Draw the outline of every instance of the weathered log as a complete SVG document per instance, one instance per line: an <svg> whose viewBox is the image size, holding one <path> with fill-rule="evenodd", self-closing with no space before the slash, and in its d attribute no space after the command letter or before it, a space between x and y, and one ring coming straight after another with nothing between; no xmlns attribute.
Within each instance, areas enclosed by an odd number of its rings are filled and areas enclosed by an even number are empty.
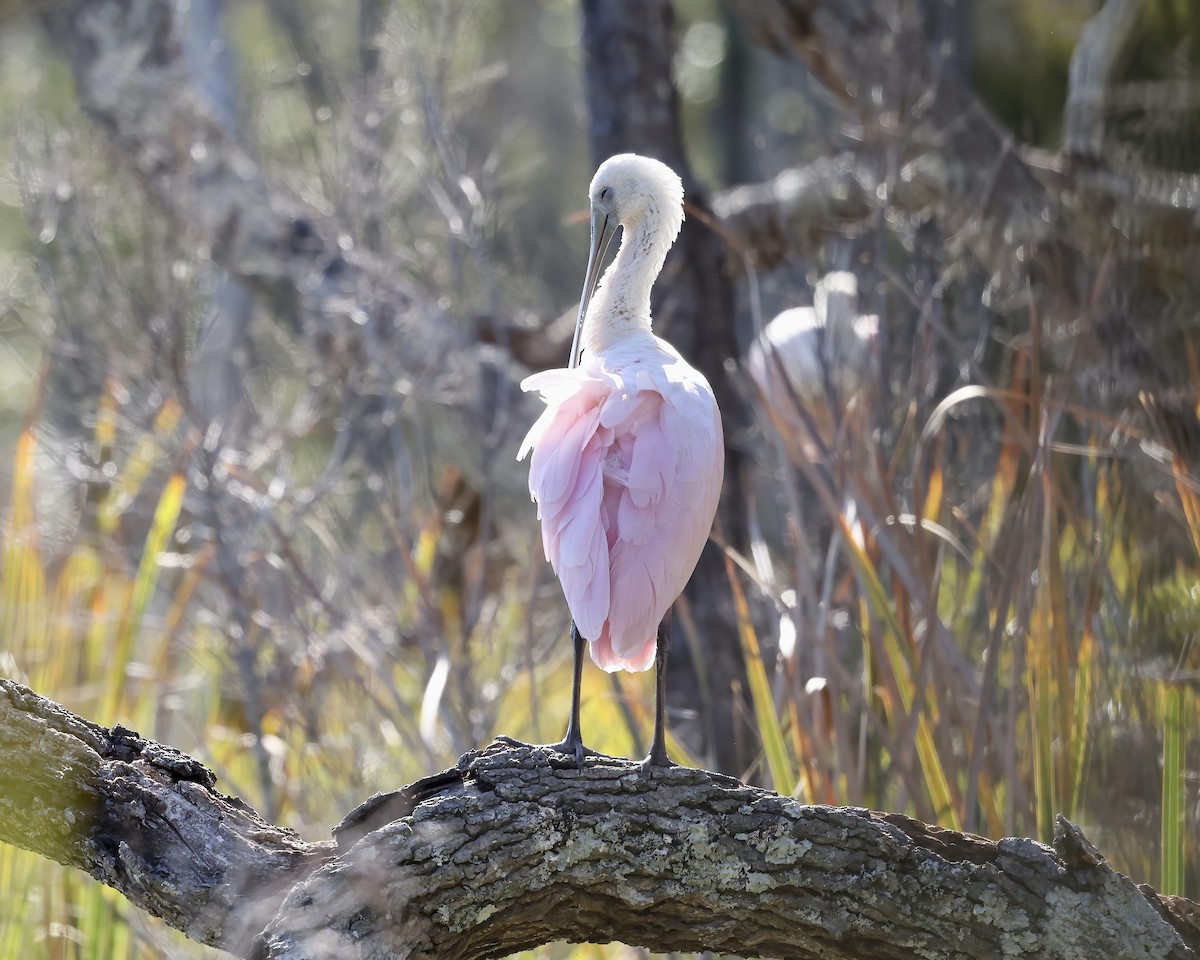
<svg viewBox="0 0 1200 960"><path fill-rule="evenodd" d="M72 714L11 680L0 684L0 839L84 870L193 938L257 960L496 957L555 940L631 943L662 952L687 949L784 958L1121 957L1195 958L1200 939L1194 903L1159 896L1114 871L1073 826L1062 821L1059 852L1025 838L991 841L864 809L805 805L709 772L678 767L647 773L634 761L589 756L582 771L556 752L502 741L464 756L455 767L361 806L337 829L337 843L310 843L265 822L244 804L215 790L213 775L194 759L119 728L110 731Z"/></svg>
<svg viewBox="0 0 1200 960"><path fill-rule="evenodd" d="M245 957L255 936L271 918L284 893L335 852L333 843L309 844L290 831L267 824L247 805L214 789L215 776L199 762L171 748L144 739L119 726L109 730L77 716L12 680L0 680L0 840L84 871L194 939Z"/></svg>

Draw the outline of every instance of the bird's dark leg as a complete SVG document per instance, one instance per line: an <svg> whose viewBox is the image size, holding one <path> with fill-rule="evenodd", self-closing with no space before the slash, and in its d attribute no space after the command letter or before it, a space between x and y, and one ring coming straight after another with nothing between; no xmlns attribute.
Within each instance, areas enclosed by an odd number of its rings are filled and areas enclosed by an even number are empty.
<svg viewBox="0 0 1200 960"><path fill-rule="evenodd" d="M573 671L572 702L567 731L562 740L552 744L536 745L566 755L574 760L577 768L582 770L584 756L604 756L583 746L580 724L581 681L583 662L583 654L588 640L582 637L573 620L571 627L574 660ZM510 746L519 747L527 747L534 746L504 735L498 735L495 739Z"/></svg>
<svg viewBox="0 0 1200 960"><path fill-rule="evenodd" d="M668 755L665 742L666 726L666 668L671 636L671 612L669 609L658 627L655 660L656 672L655 724L653 738L649 753L643 764L643 768L676 766L675 762Z"/></svg>
<svg viewBox="0 0 1200 960"><path fill-rule="evenodd" d="M554 746L562 752L574 756L578 767L582 769L585 750L581 736L580 715L581 681L584 649L587 641L582 637L574 621L572 621L571 628L574 661L573 670L572 700L567 731L562 741Z"/></svg>

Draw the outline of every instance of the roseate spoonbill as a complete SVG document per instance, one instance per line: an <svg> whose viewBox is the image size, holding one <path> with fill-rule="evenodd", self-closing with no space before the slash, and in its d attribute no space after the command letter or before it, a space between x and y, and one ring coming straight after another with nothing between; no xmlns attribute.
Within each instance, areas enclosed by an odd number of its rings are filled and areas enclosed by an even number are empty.
<svg viewBox="0 0 1200 960"><path fill-rule="evenodd" d="M572 616L574 676L570 717L566 737L554 747L582 764L584 752L579 722L582 652L587 643L593 660L606 671L643 671L656 664L655 729L646 767L671 765L665 746L665 668L670 640L670 608L688 581L708 538L719 498L724 462L721 418L709 382L651 329L650 292L684 220L681 178L660 161L625 153L602 162L590 184L591 245L569 366L532 375L521 382L522 390L539 392L547 407L523 440L518 460L532 453L528 488L537 504L545 554L558 576ZM623 229L619 251L597 287L604 252L618 225Z"/></svg>
<svg viewBox="0 0 1200 960"><path fill-rule="evenodd" d="M838 420L861 405L878 377L876 347L880 319L875 315L857 315L857 280L852 273L837 270L822 277L814 287L814 306L790 308L778 314L751 345L747 357L747 368L757 388L761 402L783 436L790 457L820 463L835 446Z"/></svg>

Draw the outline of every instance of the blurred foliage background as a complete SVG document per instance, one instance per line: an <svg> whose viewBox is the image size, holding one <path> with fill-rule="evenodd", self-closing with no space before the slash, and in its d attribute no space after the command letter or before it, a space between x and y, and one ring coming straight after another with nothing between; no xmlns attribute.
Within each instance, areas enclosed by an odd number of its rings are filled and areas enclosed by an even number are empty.
<svg viewBox="0 0 1200 960"><path fill-rule="evenodd" d="M514 386L529 369L563 362L584 263L586 186L591 176L581 10L572 0L190 1L181 38L192 82L222 136L309 213L313 229L405 301L405 321L381 349L361 303L348 299L342 321L368 337L359 352L315 331L295 302L223 270L212 249L147 193L147 177L82 110L68 56L27 3L0 5L0 671L101 725L122 724L196 756L265 817L317 840L358 801L441 768L498 733L544 742L562 734L571 677L567 612L542 552L515 448L538 411ZM1075 820L1120 870L1165 892L1200 897L1197 706L1200 569L1196 199L1200 160L1200 13L1186 0L1144 0L1107 77L1104 166L1133 185L1119 203L1072 206L1062 154L1072 51L1102 5L1088 0L911 3L924 42L940 52L943 84L969 90L1012 135L1009 144L1064 198L1057 216L1098 225L1067 261L1015 286L980 263L926 205L892 199L908 186L901 149L864 123L812 65L762 41L734 3L677 0L670 58L687 156L721 221L746 185L853 154L878 173L862 214L821 220L768 256L728 240L738 348L725 372L743 405L725 429L738 461L738 491L710 559L722 572L724 621L710 619L689 595L679 606L680 665L671 682L675 754L813 802L864 805L983 834L1051 837L1055 812ZM0 849L0 957L212 957L87 878L11 848ZM878 320L851 355L817 346L823 370L812 383L755 380L740 361L768 318L812 301L819 279L837 269L857 275L857 308ZM583 732L589 747L631 757L645 751L652 719L652 676L606 676L590 666L584 674ZM1164 183L1182 191L1183 220L1159 217ZM626 949L562 946L549 955L613 954Z"/></svg>

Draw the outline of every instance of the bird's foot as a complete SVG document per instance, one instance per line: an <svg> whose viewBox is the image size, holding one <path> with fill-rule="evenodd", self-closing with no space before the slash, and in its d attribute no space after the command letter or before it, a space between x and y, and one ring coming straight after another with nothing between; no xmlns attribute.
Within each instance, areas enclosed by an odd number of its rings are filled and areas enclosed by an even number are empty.
<svg viewBox="0 0 1200 960"><path fill-rule="evenodd" d="M596 755L595 752L587 749L580 738L565 737L562 741L547 746L547 749L554 750L574 759L577 770L583 770L584 757L588 755Z"/></svg>
<svg viewBox="0 0 1200 960"><path fill-rule="evenodd" d="M512 747L547 750L557 753L573 761L576 768L582 770L585 757L600 757L604 755L583 745L581 738L573 738L569 736L558 742L547 744L535 744L527 743L505 735L497 735L494 740Z"/></svg>
<svg viewBox="0 0 1200 960"><path fill-rule="evenodd" d="M672 768L680 766L668 754L664 746L655 743L646 757L641 763L641 772L647 776L653 775L654 771Z"/></svg>

